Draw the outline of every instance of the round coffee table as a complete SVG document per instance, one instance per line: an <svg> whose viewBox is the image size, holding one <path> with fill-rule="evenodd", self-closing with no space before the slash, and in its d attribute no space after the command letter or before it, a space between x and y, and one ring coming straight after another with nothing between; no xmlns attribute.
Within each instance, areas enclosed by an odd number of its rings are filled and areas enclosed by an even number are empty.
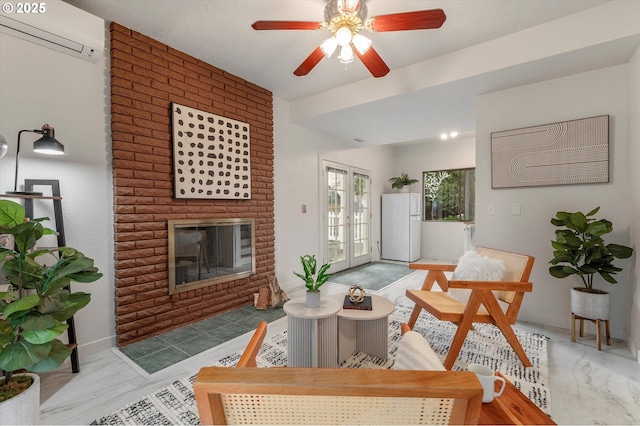
<svg viewBox="0 0 640 426"><path fill-rule="evenodd" d="M287 316L287 340L287 366L292 367L315 367L336 368L338 356L337 347L337 326L338 320L336 314L342 309L342 304L329 296L322 295L319 308L307 308L306 303L306 297L288 300L282 307Z"/></svg>
<svg viewBox="0 0 640 426"><path fill-rule="evenodd" d="M338 364L340 364L355 352L359 351L386 360L388 356L388 317L395 309L394 304L386 298L376 295L369 295L372 299L372 310L346 309L341 308L338 312ZM345 294L327 296L327 299L332 298L342 308Z"/></svg>

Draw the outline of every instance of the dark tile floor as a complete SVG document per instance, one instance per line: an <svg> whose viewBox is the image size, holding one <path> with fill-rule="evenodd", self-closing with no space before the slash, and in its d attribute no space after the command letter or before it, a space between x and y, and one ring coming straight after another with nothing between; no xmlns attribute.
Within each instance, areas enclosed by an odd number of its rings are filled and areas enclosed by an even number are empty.
<svg viewBox="0 0 640 426"><path fill-rule="evenodd" d="M120 348L120 351L147 372L151 374L255 329L261 320L269 322L285 316L283 309L279 308L264 310L256 310L253 306L249 305L233 311L210 318L172 331L161 335Z"/></svg>
<svg viewBox="0 0 640 426"><path fill-rule="evenodd" d="M201 321L143 341L120 348L122 353L147 372L151 374L255 329L260 321L264 320L270 322L285 316L283 309L279 308L264 310L256 310L251 304L242 308ZM330 282L348 285L356 284L372 290L377 290L394 282L406 275L415 271L410 270L407 264L397 264L382 262L374 262L333 274L330 278Z"/></svg>
<svg viewBox="0 0 640 426"><path fill-rule="evenodd" d="M345 285L359 285L367 289L374 290L378 290L394 282L415 271L410 269L408 264L399 264L380 262L373 262L367 264L342 271L331 275L328 281Z"/></svg>

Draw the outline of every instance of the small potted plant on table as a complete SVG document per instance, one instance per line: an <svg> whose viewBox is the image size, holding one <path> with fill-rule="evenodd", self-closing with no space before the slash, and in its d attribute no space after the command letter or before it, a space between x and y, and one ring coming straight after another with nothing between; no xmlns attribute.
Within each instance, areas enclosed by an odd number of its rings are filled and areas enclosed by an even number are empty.
<svg viewBox="0 0 640 426"><path fill-rule="evenodd" d="M614 258L622 259L629 258L633 253L633 249L626 246L612 243L606 244L602 236L613 231L612 223L605 219L596 220L593 216L599 211L598 207L586 214L579 212L557 212L556 217L551 219L552 224L562 228L555 231L556 239L551 242L554 250L549 271L551 275L557 278L564 278L574 275L579 276L585 287L576 287L572 289L571 298L571 305L572 313L580 317L595 320L608 320L610 312L609 293L605 291L593 288L594 276L597 274L607 282L614 284L618 281L612 276L623 269L613 265Z"/></svg>
<svg viewBox="0 0 640 426"><path fill-rule="evenodd" d="M326 273L330 266L330 262L321 266L316 275L316 261L315 256L309 255L305 255L301 257L301 262L303 266L304 275L294 272L295 275L305 281L305 285L307 289L306 298L306 306L310 308L316 308L320 306L320 288L328 279L331 275Z"/></svg>

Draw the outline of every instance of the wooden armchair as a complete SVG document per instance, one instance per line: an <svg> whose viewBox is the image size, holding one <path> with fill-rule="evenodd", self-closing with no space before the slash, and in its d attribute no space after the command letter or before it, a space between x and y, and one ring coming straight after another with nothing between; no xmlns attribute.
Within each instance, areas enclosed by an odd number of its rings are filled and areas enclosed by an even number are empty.
<svg viewBox="0 0 640 426"><path fill-rule="evenodd" d="M267 329L267 321L261 321L255 331L236 366L237 367L257 367L256 362L256 358L262 344L266 335Z"/></svg>
<svg viewBox="0 0 640 426"><path fill-rule="evenodd" d="M444 272L454 272L456 265L450 264L443 265L414 263L410 264L410 269L429 270L421 290L406 290L406 296L416 303L408 322L409 327L413 328L423 308L440 320L456 323L458 327L444 363L445 368L450 370L453 366L469 330L473 328L473 323L491 323L499 328L524 365L530 367L531 363L511 327L516 321L525 292L532 292L532 283L528 281L534 262L534 257L477 246L476 252L488 257L504 261L506 265L506 274L503 281L455 281L447 279ZM458 288L471 289L471 294L466 305L454 299L447 294L449 288ZM431 291L434 282L438 283L443 292ZM499 304L498 300L504 303L505 309Z"/></svg>
<svg viewBox="0 0 640 426"><path fill-rule="evenodd" d="M481 410L482 388L474 373L446 371L384 370L365 371L358 369L292 368L247 368L205 367L200 370L194 384L195 399L202 424L438 424L477 424Z"/></svg>

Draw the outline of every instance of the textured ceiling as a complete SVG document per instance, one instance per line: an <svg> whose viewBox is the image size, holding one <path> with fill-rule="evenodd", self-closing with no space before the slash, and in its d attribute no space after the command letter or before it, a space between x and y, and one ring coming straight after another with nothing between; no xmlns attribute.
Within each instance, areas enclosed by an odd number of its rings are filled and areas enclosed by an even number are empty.
<svg viewBox="0 0 640 426"><path fill-rule="evenodd" d="M327 30L309 31L254 31L250 25L257 20L284 20L323 21L324 0L66 0L71 4L110 21L117 22L269 90L278 98L299 102L332 89L362 84L373 79L363 65L357 61L346 66L339 64L335 57L323 60L305 77L295 77L292 72L328 35ZM603 4L606 0L415 0L367 0L369 16L438 8L443 8L448 18L441 29L380 33L365 33L373 42L374 47L392 70L387 76L376 80L397 78L407 67L546 23ZM505 81L520 85L523 69L513 69L441 86L429 93L426 101L419 91L374 102L369 102L299 121L303 125L349 141L359 136L372 144L393 143L435 137L435 123L430 127L425 124L425 116L450 122L452 127L459 120L459 131L474 131L474 96L485 91L506 88ZM391 123L401 115L412 116L390 141L388 135L376 139L378 132L371 124L371 117L382 116ZM555 64L550 62L538 74L552 75ZM558 61L564 69L556 74L564 75L570 65ZM620 57L626 55L633 46L626 46ZM425 113L415 114L417 104Z"/></svg>

